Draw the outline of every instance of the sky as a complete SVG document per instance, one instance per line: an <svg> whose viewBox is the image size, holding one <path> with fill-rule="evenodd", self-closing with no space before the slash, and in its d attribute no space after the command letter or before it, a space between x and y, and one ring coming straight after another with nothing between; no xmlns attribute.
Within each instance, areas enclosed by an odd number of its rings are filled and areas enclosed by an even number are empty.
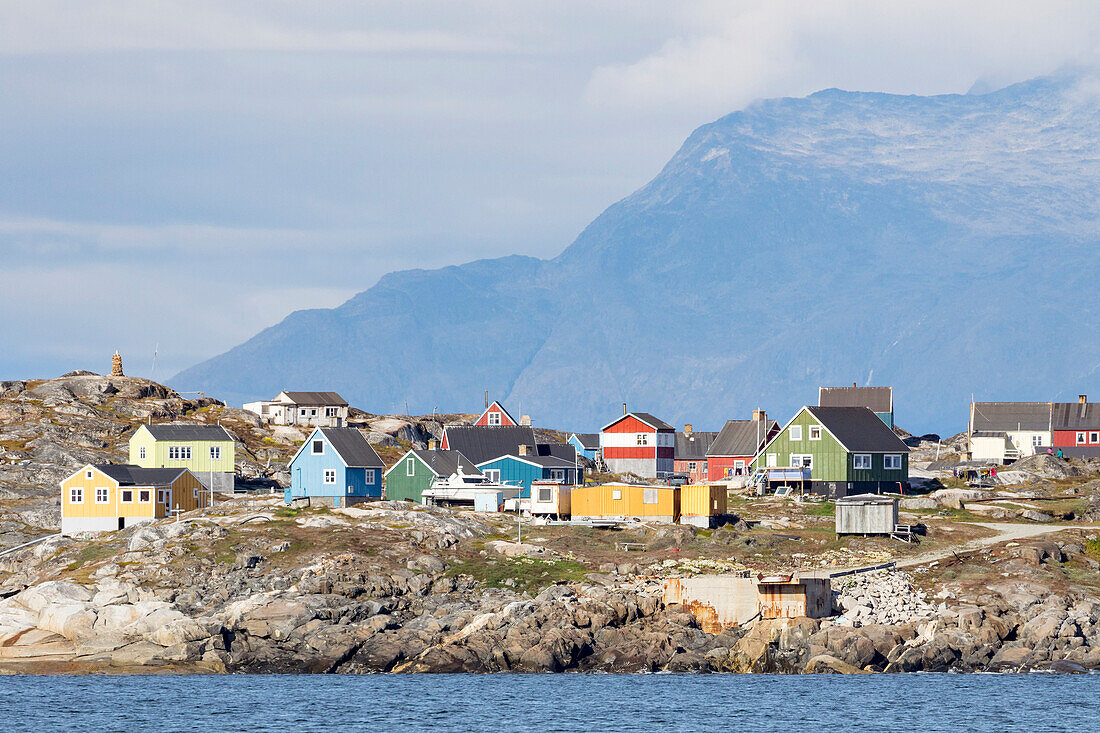
<svg viewBox="0 0 1100 733"><path fill-rule="evenodd" d="M694 128L764 97L799 96L830 87L911 94L964 93L972 88L992 89L1073 64L1095 64L1100 30L1100 2L736 2L510 2L279 2L0 0L0 379L54 376L75 368L106 372L115 348L122 352L129 374L163 378L236 345L299 308L334 307L396 269L431 268L514 253L553 258L601 211L654 176Z"/></svg>

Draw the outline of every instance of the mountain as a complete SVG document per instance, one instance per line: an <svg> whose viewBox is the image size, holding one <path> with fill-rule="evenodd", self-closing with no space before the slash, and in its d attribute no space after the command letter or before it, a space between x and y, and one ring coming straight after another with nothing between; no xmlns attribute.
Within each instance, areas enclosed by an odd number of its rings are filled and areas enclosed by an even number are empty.
<svg viewBox="0 0 1100 733"><path fill-rule="evenodd" d="M394 272L335 309L299 311L232 350L176 375L173 387L206 390L235 401L271 396L285 388L340 390L352 403L375 411L460 410L477 408L484 390L540 424L578 430L596 428L620 412L620 403L702 429L762 407L781 420L816 399L818 385L885 384L895 387L896 421L911 430L953 432L966 423L969 399L1066 399L1100 387L1100 81L1087 71L1068 70L987 93L922 97L826 90L805 97L762 101L697 129L651 183L605 210L554 260L508 257L435 270Z"/></svg>

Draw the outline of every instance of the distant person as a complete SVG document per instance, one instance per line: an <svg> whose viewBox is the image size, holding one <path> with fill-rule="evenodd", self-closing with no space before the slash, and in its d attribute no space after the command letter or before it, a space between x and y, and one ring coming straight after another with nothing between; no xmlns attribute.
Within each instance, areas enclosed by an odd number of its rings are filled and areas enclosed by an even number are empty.
<svg viewBox="0 0 1100 733"><path fill-rule="evenodd" d="M1049 447L1047 449L1047 454L1049 455L1053 455L1053 448Z"/></svg>
<svg viewBox="0 0 1100 733"><path fill-rule="evenodd" d="M1064 459L1064 455L1063 451L1060 447L1057 451L1056 456L1060 459Z"/></svg>

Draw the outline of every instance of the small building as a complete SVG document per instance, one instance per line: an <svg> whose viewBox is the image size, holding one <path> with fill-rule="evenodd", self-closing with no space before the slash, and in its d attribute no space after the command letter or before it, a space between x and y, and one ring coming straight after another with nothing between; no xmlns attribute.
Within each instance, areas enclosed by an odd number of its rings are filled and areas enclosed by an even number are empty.
<svg viewBox="0 0 1100 733"><path fill-rule="evenodd" d="M223 426L192 423L184 424L174 423L170 424L140 425L129 441L129 463L144 468L187 468L208 488L212 486L215 491L233 492L235 483L235 440Z"/></svg>
<svg viewBox="0 0 1100 733"><path fill-rule="evenodd" d="M867 536L872 535L887 535L895 533L898 523L898 502L895 498L871 494L859 494L837 498L835 506L835 529L838 536L851 534Z"/></svg>
<svg viewBox="0 0 1100 733"><path fill-rule="evenodd" d="M174 511L188 511L209 505L210 493L187 468L147 468L125 464L88 464L61 481L61 531L65 536L93 531L113 531L171 516Z"/></svg>
<svg viewBox="0 0 1100 733"><path fill-rule="evenodd" d="M666 486L653 486L617 483L573 487L571 503L574 520L653 521L675 523L680 515L680 487Z"/></svg>
<svg viewBox="0 0 1100 733"><path fill-rule="evenodd" d="M291 486L284 491L284 499L287 505L298 501L336 507L344 507L382 497L382 473L385 467L381 459L359 430L352 428L341 427L337 428L315 428L290 461Z"/></svg>
<svg viewBox="0 0 1100 733"><path fill-rule="evenodd" d="M245 403L242 408L260 416L265 422L276 425L307 427L346 427L349 411L349 404L337 392L310 392L284 391L279 393L274 400Z"/></svg>
<svg viewBox="0 0 1100 733"><path fill-rule="evenodd" d="M384 474L385 484L385 495L387 500L400 500L423 503L423 491L429 488L435 479L444 478L459 472L459 466L466 475L482 475L471 460L458 451L412 449L405 454Z"/></svg>
<svg viewBox="0 0 1100 733"><path fill-rule="evenodd" d="M687 484L680 487L680 524L688 524L702 528L712 528L718 526L723 516L727 514L728 491L724 485L694 484Z"/></svg>
<svg viewBox="0 0 1100 733"><path fill-rule="evenodd" d="M562 520L571 516L571 502L572 486L552 481L545 481L539 480L532 483L529 504L531 515L545 518Z"/></svg>
<svg viewBox="0 0 1100 733"><path fill-rule="evenodd" d="M593 434L589 433L572 433L567 441L567 445L572 445L579 454L592 461L596 461L600 453L600 435L597 433Z"/></svg>
<svg viewBox="0 0 1100 733"><path fill-rule="evenodd" d="M715 438L707 452L708 480L713 481L747 478L751 472L751 463L759 451L779 430L779 424L774 420L768 420L764 410L754 410L752 420L728 420Z"/></svg>
<svg viewBox="0 0 1100 733"><path fill-rule="evenodd" d="M501 456L476 464L478 469L491 481L503 484L522 487L521 498L529 498L531 486L534 481L552 481L560 484L577 485L581 471L574 461L570 461L551 455L542 456L528 453L522 445L517 453Z"/></svg>
<svg viewBox="0 0 1100 733"><path fill-rule="evenodd" d="M891 387L859 387L854 384L850 387L819 387L819 397L818 406L825 407L865 407L873 411L890 428L894 428L894 410Z"/></svg>
<svg viewBox="0 0 1100 733"><path fill-rule="evenodd" d="M475 426L488 427L502 427L517 426L519 424L498 401L493 401L474 423Z"/></svg>
<svg viewBox="0 0 1100 733"><path fill-rule="evenodd" d="M691 577L669 578L665 581L663 601L666 605L679 604L696 617L702 630L711 634L720 634L724 629L736 627L761 619L788 618L823 618L832 614L831 580L827 578L803 577L789 575L769 576L753 576L745 572L731 575L699 575Z"/></svg>
<svg viewBox="0 0 1100 733"><path fill-rule="evenodd" d="M765 445L753 463L754 468L780 467L809 468L811 476L808 488L811 492L835 498L857 493L896 491L908 482L908 446L874 413L866 407L833 407L805 406Z"/></svg>
<svg viewBox="0 0 1100 733"><path fill-rule="evenodd" d="M1048 402L972 402L968 427L968 448L971 460L989 462L1005 463L1039 452L1046 452L1046 448L1053 446L1052 419L1052 405Z"/></svg>
<svg viewBox="0 0 1100 733"><path fill-rule="evenodd" d="M631 412L613 420L601 429L600 440L602 458L609 471L621 474L632 474L644 478L666 477L674 472L675 430L671 425L648 413Z"/></svg>
<svg viewBox="0 0 1100 733"><path fill-rule="evenodd" d="M689 483L705 483L709 476L707 460L707 452L717 436L718 432L694 431L692 424L686 424L683 432L676 432L675 439L674 464L673 469L675 474L687 476Z"/></svg>
<svg viewBox="0 0 1100 733"><path fill-rule="evenodd" d="M1080 395L1076 403L1053 403L1051 407L1052 445L1054 451L1061 450L1066 457L1100 457L1100 404L1087 402L1087 395Z"/></svg>

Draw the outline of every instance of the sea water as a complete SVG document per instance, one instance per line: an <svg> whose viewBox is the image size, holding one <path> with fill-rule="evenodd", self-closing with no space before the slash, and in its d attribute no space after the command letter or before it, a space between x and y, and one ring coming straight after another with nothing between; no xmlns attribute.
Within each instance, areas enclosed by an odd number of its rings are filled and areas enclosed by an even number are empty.
<svg viewBox="0 0 1100 733"><path fill-rule="evenodd" d="M676 732L683 731L945 731L949 733L1019 731L1081 731L1095 729L1100 721L1100 675L1004 675L914 674L847 676L708 675L409 675L327 676L287 675L158 676L0 676L0 731L6 733L64 731L71 733L147 732L298 731L518 731Z"/></svg>

